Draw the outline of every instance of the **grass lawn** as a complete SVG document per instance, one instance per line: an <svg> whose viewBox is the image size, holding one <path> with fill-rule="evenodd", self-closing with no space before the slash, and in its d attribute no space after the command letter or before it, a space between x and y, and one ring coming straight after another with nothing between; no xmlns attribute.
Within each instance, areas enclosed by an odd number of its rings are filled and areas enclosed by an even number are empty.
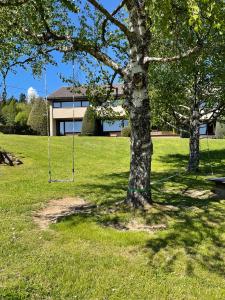
<svg viewBox="0 0 225 300"><path fill-rule="evenodd" d="M73 216L55 225L51 225L51 230L42 231L32 222L32 212L40 208L49 200L69 196L78 196L95 203L109 204L125 198L129 166L129 140L125 138L92 138L80 137L76 138L76 182L48 184L47 159L47 139L40 137L16 136L0 135L0 146L22 158L25 164L15 167L0 167L0 299L70 299L105 300L126 299L130 300L157 299L225 299L225 200L197 199L189 194L181 194L185 189L200 190L210 189L212 185L204 180L210 172L206 140L201 142L202 156L202 173L197 177L189 175L170 178L167 182L157 182L161 179L184 169L187 161L188 140L176 138L154 138L153 179L156 183L153 187L154 200L158 203L145 217L146 222L152 224L167 224L167 229L152 233L132 232L124 232L102 226L107 219L122 219L127 220L132 217L132 213L122 211L109 215L94 214ZM59 179L68 178L71 172L71 137L54 137L53 142L52 161L54 166L53 171L54 177ZM225 176L225 140L209 140L210 157L216 176ZM172 205L178 209L174 210L165 209L159 203ZM135 217L142 218L140 213Z"/></svg>

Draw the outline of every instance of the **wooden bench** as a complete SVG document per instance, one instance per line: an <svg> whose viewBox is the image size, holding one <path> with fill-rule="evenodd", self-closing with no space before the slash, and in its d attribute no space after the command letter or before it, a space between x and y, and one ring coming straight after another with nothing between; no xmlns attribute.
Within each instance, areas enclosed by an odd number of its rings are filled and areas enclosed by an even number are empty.
<svg viewBox="0 0 225 300"><path fill-rule="evenodd" d="M215 184L215 189L212 191L214 192L220 197L221 197L225 199L225 177L220 177L222 178L209 178L208 181L216 183Z"/></svg>

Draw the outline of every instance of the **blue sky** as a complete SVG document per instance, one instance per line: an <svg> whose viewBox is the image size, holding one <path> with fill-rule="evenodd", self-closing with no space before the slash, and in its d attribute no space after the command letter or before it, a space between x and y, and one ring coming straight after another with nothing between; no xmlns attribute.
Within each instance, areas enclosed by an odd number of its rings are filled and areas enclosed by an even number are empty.
<svg viewBox="0 0 225 300"><path fill-rule="evenodd" d="M13 95L17 97L21 93L27 93L27 88L31 87L35 88L40 96L44 96L44 76L38 78L34 78L31 71L25 71L20 68L16 68L16 74L11 73L8 77L7 82L7 87L8 97ZM61 63L61 54L55 53L54 57L58 64L57 68L56 66L48 65L47 70L47 77L48 93L52 92L65 84L60 78L59 74L63 74L63 76L67 77L71 76L72 72L72 65L70 64ZM98 1L101 3L109 10L112 11L120 2L120 0L109 1L107 0ZM75 73L76 77L80 82L84 82L84 75L80 71L78 65L75 68Z"/></svg>

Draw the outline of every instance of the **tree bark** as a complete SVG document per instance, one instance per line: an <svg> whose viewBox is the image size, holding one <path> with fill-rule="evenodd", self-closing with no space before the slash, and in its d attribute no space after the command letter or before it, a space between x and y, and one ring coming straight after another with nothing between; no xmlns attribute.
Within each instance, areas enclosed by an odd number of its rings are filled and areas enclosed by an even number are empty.
<svg viewBox="0 0 225 300"><path fill-rule="evenodd" d="M199 148L200 142L200 118L198 110L196 109L197 110L193 110L192 115L190 122L190 130L189 149L189 156L188 171L191 172L197 172L199 171L200 151L200 146Z"/></svg>
<svg viewBox="0 0 225 300"><path fill-rule="evenodd" d="M150 181L151 167L151 148L150 121L150 107L148 98L143 98L140 107L133 107L130 112L131 132L131 145L130 149L131 153L130 162L130 172L128 189L127 198L127 202L132 206L136 208L139 207L147 207L152 204L151 191ZM137 94L134 90L133 95ZM147 95L147 90L145 94Z"/></svg>
<svg viewBox="0 0 225 300"><path fill-rule="evenodd" d="M131 32L135 33L133 42L130 51L130 62L129 67L127 70L127 78L125 78L125 94L127 98L128 105L127 105L130 116L131 130L131 147L130 172L127 199L127 203L133 207L138 208L138 207L147 208L152 204L150 178L151 168L151 148L152 150L150 127L151 122L150 111L150 104L148 92L148 68L144 62L144 57L148 54L151 36L147 24L147 18L144 1L142 2L140 10L134 8L134 4L131 0L127 6L130 14L130 26Z"/></svg>

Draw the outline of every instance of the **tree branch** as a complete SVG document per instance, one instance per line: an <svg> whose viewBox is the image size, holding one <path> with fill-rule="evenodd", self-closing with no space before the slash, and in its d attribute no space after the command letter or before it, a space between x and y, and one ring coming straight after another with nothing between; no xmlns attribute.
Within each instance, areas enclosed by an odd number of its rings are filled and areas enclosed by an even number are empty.
<svg viewBox="0 0 225 300"><path fill-rule="evenodd" d="M77 38L73 38L73 42L71 46L69 47L58 47L57 49L62 52L67 52L76 51L85 52L89 54L109 67L119 74L123 77L125 74L125 70L118 64L114 61L106 54L102 52L101 51L101 50L92 45L93 44L88 41L81 41L81 40Z"/></svg>
<svg viewBox="0 0 225 300"><path fill-rule="evenodd" d="M95 0L86 0L90 3L99 11L110 21L115 25L125 34L128 39L129 41L133 33L125 26L125 25L115 18L114 17L113 15L100 4Z"/></svg>
<svg viewBox="0 0 225 300"><path fill-rule="evenodd" d="M116 9L112 12L111 16L113 16L113 17L123 8L127 1L128 0L123 0ZM102 38L103 42L107 41L105 39L105 35L107 23L109 19L107 18L103 21L102 26Z"/></svg>
<svg viewBox="0 0 225 300"><path fill-rule="evenodd" d="M225 103L222 103L218 104L218 106L211 110L201 114L201 120L205 122L205 123L209 123L214 120L216 119L224 113L225 109ZM203 117L207 117L208 114L209 116L211 113L211 116L207 119L206 119Z"/></svg>
<svg viewBox="0 0 225 300"><path fill-rule="evenodd" d="M200 45L195 46L194 48L190 49L187 51L178 55L171 57L163 57L165 58L157 57L145 57L144 59L144 63L147 64L153 62L163 62L163 63L176 61L190 56L195 53L199 52L202 48L202 45L198 44Z"/></svg>
<svg viewBox="0 0 225 300"><path fill-rule="evenodd" d="M46 31L41 34L36 35L31 31L27 29L23 30L25 34L30 36L37 40L37 45L41 45L43 44L50 43L53 41L64 42L70 43L70 45L60 45L55 47L55 49L65 53L76 51L84 52L89 54L109 67L119 74L123 77L125 74L125 70L111 58L106 54L101 51L101 49L97 48L91 41L87 40L83 40L78 37L74 37L70 35L61 35L56 32L50 28L50 26L45 18L45 14L41 5L38 5L37 9L38 9L43 25Z"/></svg>

